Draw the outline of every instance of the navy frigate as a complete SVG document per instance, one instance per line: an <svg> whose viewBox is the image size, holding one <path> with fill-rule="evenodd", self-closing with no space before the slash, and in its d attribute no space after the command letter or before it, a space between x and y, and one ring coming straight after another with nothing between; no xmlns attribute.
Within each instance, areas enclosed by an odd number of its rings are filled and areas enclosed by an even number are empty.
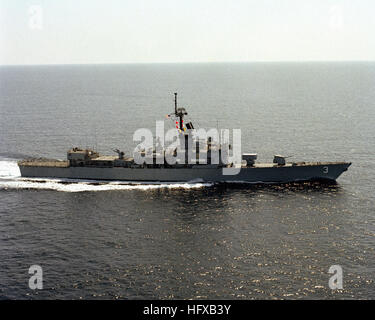
<svg viewBox="0 0 375 320"><path fill-rule="evenodd" d="M275 155L271 163L256 163L257 154L249 153L243 153L239 162L222 161L221 156L218 161L213 161L212 153L216 150L220 156L222 150L222 145L214 145L211 138L207 139L204 149L199 149L199 142L196 146L194 157L194 162L187 159L188 140L191 138L194 127L192 122L184 123L184 118L187 114L186 109L177 107L177 93L175 93L175 108L173 113L167 116L176 119L176 128L182 138L185 158L172 164L167 161L158 161L159 157L165 158L168 151L164 149L158 152L153 148L152 152L148 154L149 159L143 163L136 162L134 157L126 156L124 152L114 149L116 155L101 155L95 150L76 147L69 149L66 161L52 159L36 158L25 159L18 162L22 177L37 178L54 178L116 181L169 183L178 182L210 182L219 183L224 182L263 184L300 182L309 181L335 181L352 164L348 162L288 162L283 155ZM144 149L139 151L144 157L146 153ZM203 153L205 157L198 158ZM176 154L176 149L171 151Z"/></svg>

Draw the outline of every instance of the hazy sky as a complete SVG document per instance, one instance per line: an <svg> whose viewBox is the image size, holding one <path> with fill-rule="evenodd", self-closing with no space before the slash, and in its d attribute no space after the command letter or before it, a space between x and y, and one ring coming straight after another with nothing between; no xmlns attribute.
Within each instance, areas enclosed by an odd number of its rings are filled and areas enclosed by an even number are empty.
<svg viewBox="0 0 375 320"><path fill-rule="evenodd" d="M315 60L375 60L375 0L182 0L32 0L0 0L0 64L118 63L139 62L193 62L240 61L292 61Z"/></svg>

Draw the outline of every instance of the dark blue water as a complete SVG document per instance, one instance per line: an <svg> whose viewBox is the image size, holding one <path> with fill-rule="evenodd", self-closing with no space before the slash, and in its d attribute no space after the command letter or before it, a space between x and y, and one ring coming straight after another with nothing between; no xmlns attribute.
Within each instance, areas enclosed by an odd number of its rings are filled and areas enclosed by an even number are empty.
<svg viewBox="0 0 375 320"><path fill-rule="evenodd" d="M374 214L375 200L373 183L375 178L375 63L259 63L255 64L168 64L0 67L0 298L114 299L119 298L180 298L274 299L333 298L375 299L375 221ZM43 156L63 159L70 146L95 146L100 152L111 154L116 147L129 151L133 150L132 134L139 127L155 128L155 120L163 120L173 109L173 94L179 92L180 105L186 107L192 120L201 127L242 128L242 150L257 153L259 161L271 161L274 154L290 155L294 161L352 161L352 167L338 179L338 185L226 186L200 184L128 186L112 184L94 185L85 183L67 184L51 180L27 181L19 178L16 160L28 156ZM28 288L29 266L41 265L44 275L43 290L33 291ZM333 291L328 286L330 265L341 265L344 274L343 290Z"/></svg>

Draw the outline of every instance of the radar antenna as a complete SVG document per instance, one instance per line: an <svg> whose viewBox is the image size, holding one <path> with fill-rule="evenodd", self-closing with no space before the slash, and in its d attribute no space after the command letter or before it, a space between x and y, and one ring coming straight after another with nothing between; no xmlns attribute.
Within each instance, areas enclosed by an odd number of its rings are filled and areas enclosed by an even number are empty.
<svg viewBox="0 0 375 320"><path fill-rule="evenodd" d="M119 157L119 159L123 159L124 157L124 152L123 152L118 149L114 149L113 151L117 153Z"/></svg>

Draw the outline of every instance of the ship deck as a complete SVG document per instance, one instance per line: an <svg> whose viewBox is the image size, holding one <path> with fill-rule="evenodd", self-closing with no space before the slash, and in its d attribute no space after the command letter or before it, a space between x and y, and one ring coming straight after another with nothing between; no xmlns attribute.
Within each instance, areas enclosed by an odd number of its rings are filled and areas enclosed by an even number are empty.
<svg viewBox="0 0 375 320"><path fill-rule="evenodd" d="M294 162L292 163L287 163L284 165L280 165L273 163L257 163L252 166L254 168L264 168L279 167L283 167L302 166L309 166L326 165L345 164L347 164L347 162Z"/></svg>
<svg viewBox="0 0 375 320"><path fill-rule="evenodd" d="M39 167L67 167L65 168L69 167L69 163L68 161L54 160L36 159L32 159L34 160L23 160L18 162L18 165L22 166Z"/></svg>
<svg viewBox="0 0 375 320"><path fill-rule="evenodd" d="M22 166L37 167L54 167L65 168L69 167L69 162L60 160L40 159L34 159L30 160L23 160L18 162L18 165ZM345 162L296 162L294 163L287 163L284 165L280 165L273 163L257 163L250 167L248 166L241 166L248 168L264 168L281 167L304 166L328 165L341 164L348 164ZM107 156L109 157L103 156L99 158L96 158L100 160L113 161L113 157ZM202 164L203 165L197 165L194 167L199 167L203 168L207 165ZM183 166L178 168L184 168Z"/></svg>

